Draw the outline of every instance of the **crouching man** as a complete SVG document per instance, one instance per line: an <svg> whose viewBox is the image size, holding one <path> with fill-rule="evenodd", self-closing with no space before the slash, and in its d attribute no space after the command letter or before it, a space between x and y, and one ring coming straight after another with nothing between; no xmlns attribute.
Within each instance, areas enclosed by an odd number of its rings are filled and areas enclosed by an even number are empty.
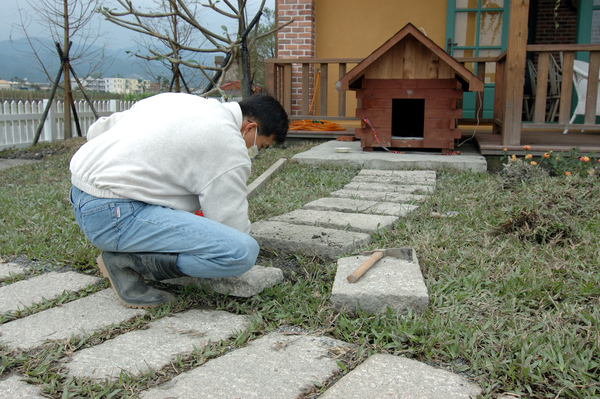
<svg viewBox="0 0 600 399"><path fill-rule="evenodd" d="M144 276L158 281L184 276L211 278L237 276L249 270L255 263L259 250L258 244L250 235L246 182L251 171L251 159L260 149L285 140L288 127L288 117L282 106L272 97L260 95L250 97L238 103L224 103L187 94L164 93L139 101L130 110L99 119L89 129L86 143L74 155L70 164L72 186L70 197L77 223L93 245L103 251L97 260L99 269L110 281L117 297L124 305L135 308L158 307L164 300L160 292L144 283ZM193 214L201 208L204 218Z"/></svg>

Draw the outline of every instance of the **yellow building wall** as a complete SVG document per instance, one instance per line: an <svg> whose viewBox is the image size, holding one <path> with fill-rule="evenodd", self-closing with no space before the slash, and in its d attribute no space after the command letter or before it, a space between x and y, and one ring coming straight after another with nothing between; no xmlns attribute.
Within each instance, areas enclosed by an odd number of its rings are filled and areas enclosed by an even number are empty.
<svg viewBox="0 0 600 399"><path fill-rule="evenodd" d="M423 0L419 1L399 0L316 0L316 58L365 58L382 45L404 27L407 23L411 23L423 32L440 47L445 48L445 37L447 0ZM338 79L337 64L329 67L328 115L337 115L338 94L333 86ZM346 116L354 116L356 107L355 93L351 91L347 95ZM348 66L348 71L355 65Z"/></svg>

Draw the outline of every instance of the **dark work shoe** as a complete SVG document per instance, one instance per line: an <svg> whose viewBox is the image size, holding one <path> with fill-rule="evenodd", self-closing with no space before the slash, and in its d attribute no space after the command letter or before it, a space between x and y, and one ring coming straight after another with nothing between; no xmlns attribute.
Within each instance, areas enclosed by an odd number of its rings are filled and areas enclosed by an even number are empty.
<svg viewBox="0 0 600 399"><path fill-rule="evenodd" d="M126 306L133 308L152 308L157 307L165 301L160 291L146 285L142 274L144 267L136 254L109 252L103 252L97 259L97 263L104 277L110 280L113 290L120 301Z"/></svg>

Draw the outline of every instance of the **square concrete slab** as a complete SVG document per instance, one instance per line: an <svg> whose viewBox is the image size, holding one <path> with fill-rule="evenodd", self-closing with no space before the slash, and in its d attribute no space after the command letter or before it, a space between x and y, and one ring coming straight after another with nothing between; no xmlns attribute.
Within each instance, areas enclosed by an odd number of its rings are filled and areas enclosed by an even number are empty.
<svg viewBox="0 0 600 399"><path fill-rule="evenodd" d="M323 336L291 335L272 333L248 343L246 347L235 350L210 361L199 367L176 377L171 381L141 394L142 399L164 399L168 398L189 399L201 398L206 399L258 398L279 399L295 399L314 386L319 386L339 370L334 353L343 352L350 344Z"/></svg>
<svg viewBox="0 0 600 399"><path fill-rule="evenodd" d="M427 309L429 300L428 293L414 250L407 248L404 258L396 258L387 256L376 262L357 282L351 283L346 278L370 257L365 255L353 256L339 259L337 263L337 270L330 301L335 308L354 313L359 307L369 313L376 313L385 312L388 307L399 313L405 313L410 310L415 313L421 313Z"/></svg>
<svg viewBox="0 0 600 399"><path fill-rule="evenodd" d="M77 291L85 289L90 285L95 284L102 280L99 278L75 272L70 271L68 272L51 272L14 283L0 288L0 312L14 311L28 307L45 299L52 300L58 297L65 291Z"/></svg>
<svg viewBox="0 0 600 399"><path fill-rule="evenodd" d="M0 399L13 399L17 398L36 399L42 399L47 397L41 394L41 387L31 385L24 381L25 377L15 374L14 374L0 380Z"/></svg>
<svg viewBox="0 0 600 399"><path fill-rule="evenodd" d="M345 231L320 227L301 225L271 221L259 221L252 224L251 234L257 241L261 247L280 251L287 254L302 253L310 256L314 255L328 259L334 259L346 253L351 253L370 242L371 236L365 233Z"/></svg>
<svg viewBox="0 0 600 399"><path fill-rule="evenodd" d="M66 363L70 375L102 379L107 378L118 378L122 370L137 375L150 369L157 370L165 366L180 354L191 354L195 348L200 348L211 342L216 342L227 339L237 331L245 330L250 322L247 317L220 311L193 309L188 311L161 318L150 323L147 329L132 331L118 336L99 345L77 351L72 357L71 361Z"/></svg>
<svg viewBox="0 0 600 399"><path fill-rule="evenodd" d="M422 202L429 197L428 195L424 195L408 193L404 193L385 191L376 192L357 190L342 189L330 193L330 197L339 198L361 199L363 200L387 202L400 203Z"/></svg>
<svg viewBox="0 0 600 399"><path fill-rule="evenodd" d="M223 278L216 278L212 279L206 278L184 277L163 281L165 283L186 286L191 284L200 287L205 284L211 289L218 293L236 297L250 297L260 293L265 289L280 283L283 281L283 273L280 269L273 267L267 267L255 265L248 271L240 276Z"/></svg>
<svg viewBox="0 0 600 399"><path fill-rule="evenodd" d="M481 388L460 376L445 370L435 368L418 361L391 355L377 354L372 356L337 382L318 398L323 399L336 399L340 398L349 399L380 398L431 399L468 399L477 397L482 392Z"/></svg>
<svg viewBox="0 0 600 399"><path fill-rule="evenodd" d="M0 263L0 279L4 279L9 278L13 276L25 274L29 272L28 268L22 267L14 263Z"/></svg>
<svg viewBox="0 0 600 399"><path fill-rule="evenodd" d="M436 185L436 172L432 171L386 171L366 170L362 170L351 180L356 182L360 181L369 182L378 182L388 184L400 184L409 185L413 184L418 185Z"/></svg>
<svg viewBox="0 0 600 399"><path fill-rule="evenodd" d="M349 153L336 153L335 148L341 146L338 141L332 140L311 148L307 151L293 156L291 160L306 164L323 164L350 165L368 169L391 170L415 169L428 170L450 169L461 171L470 171L476 173L484 173L487 169L486 158L477 152L460 155L444 155L439 152L422 152L412 153L408 151L400 154L384 151L362 151L360 141L350 142L344 142L343 147L349 147Z"/></svg>
<svg viewBox="0 0 600 399"><path fill-rule="evenodd" d="M0 325L0 341L12 347L17 347L27 350L43 344L48 340L59 340L94 332L113 324L117 325L147 312L142 309L133 309L123 306L115 296L112 289L106 289L83 298L19 319Z"/></svg>
<svg viewBox="0 0 600 399"><path fill-rule="evenodd" d="M402 217L419 207L415 205L394 203L390 202L383 202L346 198L339 198L327 197L318 199L309 203L304 206L305 209L314 210L353 213L375 214Z"/></svg>
<svg viewBox="0 0 600 399"><path fill-rule="evenodd" d="M388 230L393 228L393 224L398 220L399 217L373 214L355 213L302 209L298 209L285 214L270 218L269 220L301 225L316 226L328 228L360 232L370 234L374 234L382 230Z"/></svg>
<svg viewBox="0 0 600 399"><path fill-rule="evenodd" d="M390 184L370 182L351 181L351 182L344 186L344 189L350 190L371 191L396 192L399 192L411 194L429 194L434 192L436 186L428 185L408 185Z"/></svg>
<svg viewBox="0 0 600 399"><path fill-rule="evenodd" d="M402 178L414 180L424 180L436 183L435 182L437 177L436 171L430 170L388 170L366 169L362 169L356 176L374 176Z"/></svg>

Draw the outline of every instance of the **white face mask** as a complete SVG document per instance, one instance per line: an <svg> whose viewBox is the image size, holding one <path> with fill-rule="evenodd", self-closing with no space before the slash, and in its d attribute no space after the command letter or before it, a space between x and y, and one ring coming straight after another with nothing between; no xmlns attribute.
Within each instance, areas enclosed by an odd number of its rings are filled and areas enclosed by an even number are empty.
<svg viewBox="0 0 600 399"><path fill-rule="evenodd" d="M256 144L256 138L258 135L258 126L256 129L255 136L254 145L249 148L248 149L248 154L251 160L252 159L253 159L258 155L259 151L259 150Z"/></svg>

